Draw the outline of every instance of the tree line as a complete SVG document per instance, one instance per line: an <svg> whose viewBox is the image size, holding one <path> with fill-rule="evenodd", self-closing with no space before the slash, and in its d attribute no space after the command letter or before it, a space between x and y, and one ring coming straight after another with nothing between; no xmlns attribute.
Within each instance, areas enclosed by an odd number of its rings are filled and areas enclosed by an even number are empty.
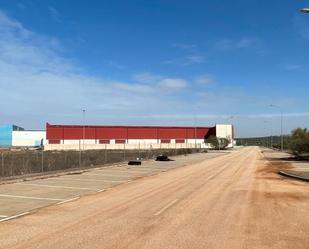
<svg viewBox="0 0 309 249"><path fill-rule="evenodd" d="M291 152L297 156L309 156L309 130L306 128L297 128L292 130L291 134L283 136L283 149ZM281 147L281 136L268 136L266 137L241 138L236 138L236 145L243 146L261 146L280 149Z"/></svg>

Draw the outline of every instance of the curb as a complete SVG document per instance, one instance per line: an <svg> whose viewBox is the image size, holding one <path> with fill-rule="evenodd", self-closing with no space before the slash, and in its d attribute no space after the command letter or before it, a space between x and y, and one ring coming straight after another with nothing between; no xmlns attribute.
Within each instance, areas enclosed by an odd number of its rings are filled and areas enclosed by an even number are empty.
<svg viewBox="0 0 309 249"><path fill-rule="evenodd" d="M300 180L304 181L309 182L309 179L304 177L299 176L292 174L282 171L279 171L278 174L284 176Z"/></svg>

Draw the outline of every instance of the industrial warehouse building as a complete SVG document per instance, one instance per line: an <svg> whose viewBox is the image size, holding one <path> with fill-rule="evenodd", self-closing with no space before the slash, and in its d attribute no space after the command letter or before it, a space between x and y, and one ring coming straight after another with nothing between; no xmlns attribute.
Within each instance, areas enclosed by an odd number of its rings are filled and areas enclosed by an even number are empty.
<svg viewBox="0 0 309 249"><path fill-rule="evenodd" d="M204 141L211 136L216 136L219 138L228 138L231 142L228 147L232 147L234 143L234 137L233 126L229 124L218 124L213 127L186 127L164 126L109 126L87 125L53 125L46 123L46 131L40 131L26 130L15 125L0 125L0 147L37 147L43 145L45 150L75 150L110 149L124 149L173 148L210 148L209 144Z"/></svg>
<svg viewBox="0 0 309 249"><path fill-rule="evenodd" d="M231 141L229 147L232 147L234 138L232 125L221 124L214 127L185 127L163 126L106 126L74 125L53 125L47 124L46 129L46 135L47 143L45 146L45 150L75 150L98 149L135 149L158 148L193 148L197 147L202 148L208 148L209 144L205 143L205 139L206 139L213 135L218 137L227 138Z"/></svg>

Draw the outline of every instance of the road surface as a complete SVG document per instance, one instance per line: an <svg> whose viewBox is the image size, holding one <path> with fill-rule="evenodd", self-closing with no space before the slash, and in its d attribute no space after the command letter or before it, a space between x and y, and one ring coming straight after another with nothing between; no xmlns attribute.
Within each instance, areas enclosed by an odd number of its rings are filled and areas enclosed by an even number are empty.
<svg viewBox="0 0 309 249"><path fill-rule="evenodd" d="M153 176L142 178L123 185L119 185L107 191L83 197L75 201L43 208L35 213L12 220L0 223L0 248L92 248L161 248L202 248L238 248L309 248L309 184L283 178L275 173L280 167L288 167L288 165L279 165L274 162L267 161L258 147L248 147L222 156L176 169Z"/></svg>

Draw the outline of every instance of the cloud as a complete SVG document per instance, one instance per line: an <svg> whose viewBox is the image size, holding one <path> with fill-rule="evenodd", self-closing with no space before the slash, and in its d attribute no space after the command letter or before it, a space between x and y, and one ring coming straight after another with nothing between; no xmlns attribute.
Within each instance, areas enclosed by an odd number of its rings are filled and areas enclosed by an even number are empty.
<svg viewBox="0 0 309 249"><path fill-rule="evenodd" d="M63 48L60 41L52 37L46 37L30 31L20 23L8 17L5 13L0 11L0 105L7 108L0 110L0 123L16 122L21 125L30 124L32 128L37 128L46 121L55 122L79 122L80 110L84 108L93 113L92 122L108 122L102 117L111 116L110 123L117 123L120 119L127 123L130 116L137 113L147 115L151 109L153 113L165 113L180 110L182 101L178 100L176 92L186 87L186 81L178 78L155 75L148 73L136 75L137 83L90 76L77 64L75 59L67 58L62 54Z"/></svg>
<svg viewBox="0 0 309 249"><path fill-rule="evenodd" d="M216 43L215 47L219 49L226 50L240 49L249 48L253 47L257 45L258 41L256 38L243 37L239 39L225 39L221 40Z"/></svg>
<svg viewBox="0 0 309 249"><path fill-rule="evenodd" d="M173 44L173 47L178 48L184 50L191 50L197 48L197 45L195 44L177 43Z"/></svg>
<svg viewBox="0 0 309 249"><path fill-rule="evenodd" d="M290 71L299 69L303 66L302 65L296 64L288 64L284 66L285 69Z"/></svg>
<svg viewBox="0 0 309 249"><path fill-rule="evenodd" d="M160 87L165 90L171 90L169 89L176 90L182 89L187 87L187 83L186 81L182 79L171 78L167 78L162 80L158 83L159 87Z"/></svg>
<svg viewBox="0 0 309 249"><path fill-rule="evenodd" d="M153 74L147 72L143 72L143 73L134 74L133 77L134 80L141 83L148 84L153 84L162 79L162 76Z"/></svg>
<svg viewBox="0 0 309 249"><path fill-rule="evenodd" d="M49 8L50 14L53 20L59 23L62 22L61 17L60 19L60 15L58 11L58 10L53 7L50 6Z"/></svg>
<svg viewBox="0 0 309 249"><path fill-rule="evenodd" d="M196 55L190 55L192 56L187 56L185 59L184 65L200 64L202 64L206 62L206 58L204 56Z"/></svg>
<svg viewBox="0 0 309 249"><path fill-rule="evenodd" d="M139 93L143 94L144 93L151 93L155 91L155 89L147 85L140 84L136 84L118 83L114 83L113 85L116 89L123 90L128 92Z"/></svg>
<svg viewBox="0 0 309 249"><path fill-rule="evenodd" d="M169 91L180 90L186 88L188 85L186 80L178 78L169 78L163 77L159 75L152 74L145 72L146 73L134 74L133 79L139 82L139 83L151 85L156 91L161 91L163 88L165 91Z"/></svg>
<svg viewBox="0 0 309 249"><path fill-rule="evenodd" d="M170 64L184 66L189 66L198 64L202 64L206 63L206 57L202 55L188 55L183 57L169 60L164 61L163 64Z"/></svg>
<svg viewBox="0 0 309 249"><path fill-rule="evenodd" d="M207 85L213 81L211 77L208 75L199 75L201 76L197 76L194 80L195 83L202 85Z"/></svg>

